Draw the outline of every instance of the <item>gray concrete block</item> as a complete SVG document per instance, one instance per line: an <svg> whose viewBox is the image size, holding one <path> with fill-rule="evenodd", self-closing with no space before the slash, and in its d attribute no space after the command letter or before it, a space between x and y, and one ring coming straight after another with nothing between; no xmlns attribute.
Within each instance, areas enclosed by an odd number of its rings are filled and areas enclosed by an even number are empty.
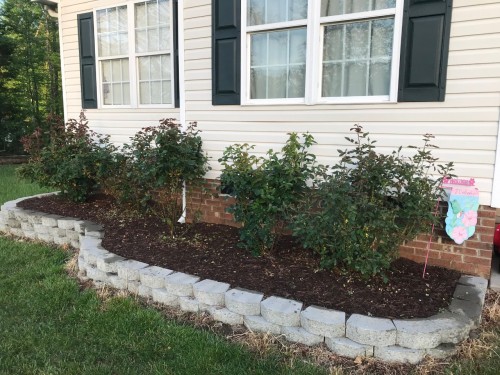
<svg viewBox="0 0 500 375"><path fill-rule="evenodd" d="M48 234L49 232L49 227L43 226L45 225L35 223L33 226L34 231L38 234Z"/></svg>
<svg viewBox="0 0 500 375"><path fill-rule="evenodd" d="M85 227L85 236L88 236L98 238L103 238L104 236L104 230L103 226L98 224L93 223L91 224L87 224Z"/></svg>
<svg viewBox="0 0 500 375"><path fill-rule="evenodd" d="M374 352L375 357L387 362L400 363L405 363L416 364L423 360L423 359L426 354L426 350L413 349L405 348L398 346L385 346L383 347L375 347Z"/></svg>
<svg viewBox="0 0 500 375"><path fill-rule="evenodd" d="M120 262L125 260L126 259L122 257L111 253L106 254L108 255L103 255L103 256L96 259L96 265L99 270L109 273L113 273L117 274L118 273L117 268L117 264Z"/></svg>
<svg viewBox="0 0 500 375"><path fill-rule="evenodd" d="M148 267L139 270L141 283L146 286L152 288L165 288L165 277L173 273L173 270L166 269L161 267L153 266Z"/></svg>
<svg viewBox="0 0 500 375"><path fill-rule="evenodd" d="M458 284L477 287L478 289L482 289L486 290L488 286L488 280L484 278L476 276L472 276L464 275L462 276L461 276L458 282Z"/></svg>
<svg viewBox="0 0 500 375"><path fill-rule="evenodd" d="M139 281L128 281L127 286L127 290L131 293L137 295L138 293L139 286L141 285Z"/></svg>
<svg viewBox="0 0 500 375"><path fill-rule="evenodd" d="M338 355L350 358L363 357L372 357L374 352L374 347L369 345L364 345L356 342L344 337L340 338L329 338L325 338L325 342L328 348L333 352Z"/></svg>
<svg viewBox="0 0 500 375"><path fill-rule="evenodd" d="M141 262L133 260L125 260L117 263L117 270L118 276L126 280L131 281L140 281L140 275L139 270L143 268L148 267L148 264Z"/></svg>
<svg viewBox="0 0 500 375"><path fill-rule="evenodd" d="M470 301L454 298L450 304L449 309L452 313L465 314L468 318L472 320L474 324L474 327L478 327L481 321L481 317L482 311L483 306L475 301Z"/></svg>
<svg viewBox="0 0 500 375"><path fill-rule="evenodd" d="M484 303L486 293L486 289L483 289L480 287L465 285L461 285L457 285L452 298L460 299L476 303L482 306Z"/></svg>
<svg viewBox="0 0 500 375"><path fill-rule="evenodd" d="M61 246L68 245L72 242L66 237L54 236L54 242L55 244Z"/></svg>
<svg viewBox="0 0 500 375"><path fill-rule="evenodd" d="M165 277L165 289L170 293L179 296L193 296L193 284L199 281L199 277L179 272L176 272Z"/></svg>
<svg viewBox="0 0 500 375"><path fill-rule="evenodd" d="M111 254L108 251L101 248L92 248L94 249L81 250L80 248L80 251L79 255L83 256L83 257L90 265L95 266L97 265L97 260L108 256Z"/></svg>
<svg viewBox="0 0 500 375"><path fill-rule="evenodd" d="M180 303L179 300L179 296L169 293L166 289L162 288L154 288L156 289L152 289L152 297L154 301L168 306L174 307L178 307Z"/></svg>
<svg viewBox="0 0 500 375"><path fill-rule="evenodd" d="M128 281L123 279L116 275L110 275L108 278L108 282L112 287L117 289L124 290L128 289Z"/></svg>
<svg viewBox="0 0 500 375"><path fill-rule="evenodd" d="M300 315L303 303L288 299L272 296L261 302L261 315L269 322L283 326L300 326Z"/></svg>
<svg viewBox="0 0 500 375"><path fill-rule="evenodd" d="M248 315L244 317L244 324L250 331L268 333L276 335L281 335L281 326L276 324L271 323L266 320L260 315Z"/></svg>
<svg viewBox="0 0 500 375"><path fill-rule="evenodd" d="M291 327L284 326L282 329L282 333L287 340L294 342L300 343L305 345L310 346L316 345L322 343L324 340L324 336L313 334L301 327Z"/></svg>
<svg viewBox="0 0 500 375"><path fill-rule="evenodd" d="M66 237L71 241L78 241L79 239L79 234L72 229L67 229L66 232Z"/></svg>
<svg viewBox="0 0 500 375"><path fill-rule="evenodd" d="M53 238L50 234L46 233L45 234L39 233L37 235L37 239L46 243L53 243Z"/></svg>
<svg viewBox="0 0 500 375"><path fill-rule="evenodd" d="M108 276L105 272L101 271L94 267L88 267L86 270L86 276L95 281L99 281L106 282L108 281Z"/></svg>
<svg viewBox="0 0 500 375"><path fill-rule="evenodd" d="M33 240L37 239L37 235L36 232L32 231L25 230L24 233L24 237L29 239Z"/></svg>
<svg viewBox="0 0 500 375"><path fill-rule="evenodd" d="M72 218L62 218L57 220L58 224L58 227L65 230L69 229L74 230L74 224L76 219Z"/></svg>
<svg viewBox="0 0 500 375"><path fill-rule="evenodd" d="M85 261L85 260L82 256L79 256L78 259L78 269L81 270L85 270L91 266Z"/></svg>
<svg viewBox="0 0 500 375"><path fill-rule="evenodd" d="M151 298L152 296L152 288L146 286L141 284L142 285L139 285L137 292L138 295L145 298Z"/></svg>
<svg viewBox="0 0 500 375"><path fill-rule="evenodd" d="M10 234L17 237L22 238L24 237L24 233L22 229L20 228L10 228L9 231Z"/></svg>
<svg viewBox="0 0 500 375"><path fill-rule="evenodd" d="M57 227L58 225L58 219L62 219L62 217L58 215L46 215L41 218L41 223L46 227Z"/></svg>
<svg viewBox="0 0 500 375"><path fill-rule="evenodd" d="M17 220L21 222L28 222L29 212L30 211L22 209L18 209L14 211L14 215Z"/></svg>
<svg viewBox="0 0 500 375"><path fill-rule="evenodd" d="M396 341L396 328L390 319L370 317L357 314L353 314L347 321L346 326L346 337L352 340L362 344L376 346L388 346L395 345Z"/></svg>
<svg viewBox="0 0 500 375"><path fill-rule="evenodd" d="M215 307L210 307L208 311L209 311L212 316L214 320L219 321L226 324L233 325L238 325L243 324L243 315L233 312L228 309L224 307L220 307L214 306Z"/></svg>
<svg viewBox="0 0 500 375"><path fill-rule="evenodd" d="M6 227L7 226L10 228L21 228L21 222L19 220L15 219L8 219L6 223Z"/></svg>
<svg viewBox="0 0 500 375"><path fill-rule="evenodd" d="M229 289L230 285L226 283L219 282L207 279L193 284L193 292L196 299L200 302L207 305L216 306L224 306L225 302L225 292Z"/></svg>
<svg viewBox="0 0 500 375"><path fill-rule="evenodd" d="M67 230L56 227L49 227L48 229L48 233L54 237L65 237L66 235L66 231Z"/></svg>
<svg viewBox="0 0 500 375"><path fill-rule="evenodd" d="M441 344L441 345L435 348L429 349L426 350L426 354L433 358L440 359L445 359L454 355L458 352L458 351L457 347L453 344Z"/></svg>
<svg viewBox="0 0 500 375"><path fill-rule="evenodd" d="M83 253L86 251L93 249L97 249L104 250L101 245L102 244L102 240L96 238L84 236L79 236L80 248L80 252Z"/></svg>
<svg viewBox="0 0 500 375"><path fill-rule="evenodd" d="M225 302L226 308L235 313L243 315L260 315L261 311L261 302L263 297L262 293L247 290L239 288L228 290L225 294Z"/></svg>
<svg viewBox="0 0 500 375"><path fill-rule="evenodd" d="M93 224L92 222L84 220L75 220L73 229L78 233L83 235L84 233L85 235L85 229L87 225L89 225Z"/></svg>
<svg viewBox="0 0 500 375"><path fill-rule="evenodd" d="M301 326L309 332L313 334L328 337L344 337L346 329L346 316L344 312L326 309L314 306L310 306L301 312Z"/></svg>
<svg viewBox="0 0 500 375"><path fill-rule="evenodd" d="M80 245L79 246L79 242L78 240L74 240L72 241L71 242L71 246L75 249L79 249Z"/></svg>
<svg viewBox="0 0 500 375"><path fill-rule="evenodd" d="M34 229L33 224L30 223L26 221L27 222L21 222L21 229L24 231L34 231Z"/></svg>
<svg viewBox="0 0 500 375"><path fill-rule="evenodd" d="M32 211L28 217L28 222L34 225L34 224L38 224L41 225L42 221L42 217L46 215L45 214L40 212L34 211Z"/></svg>
<svg viewBox="0 0 500 375"><path fill-rule="evenodd" d="M4 223L0 223L0 232L7 233L8 229L8 228Z"/></svg>
<svg viewBox="0 0 500 375"><path fill-rule="evenodd" d="M191 297L179 297L179 304L182 311L198 313L200 311L198 299Z"/></svg>

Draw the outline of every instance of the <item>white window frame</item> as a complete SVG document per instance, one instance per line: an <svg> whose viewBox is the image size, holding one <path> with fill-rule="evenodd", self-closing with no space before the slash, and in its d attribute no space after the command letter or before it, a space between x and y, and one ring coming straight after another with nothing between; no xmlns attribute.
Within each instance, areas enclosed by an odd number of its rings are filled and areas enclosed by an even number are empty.
<svg viewBox="0 0 500 375"><path fill-rule="evenodd" d="M97 89L98 109L129 108L175 108L175 88L174 61L174 50L173 39L174 35L173 24L173 0L169 0L170 23L169 27L170 39L170 51L138 52L135 51L135 4L144 2L148 0L126 2L95 8L93 11L94 21L94 41L96 57L96 79ZM170 54L171 88L171 104L140 104L138 60L139 57L161 55L164 54ZM128 42L128 54L126 55L100 57L98 52L97 12L101 10L120 7L121 6L127 6ZM104 104L102 92L102 75L101 60L121 59L128 58L129 62L130 105L108 105Z"/></svg>
<svg viewBox="0 0 500 375"><path fill-rule="evenodd" d="M308 20L292 21L252 26L247 26L247 12L248 0L241 0L241 105L278 105L301 104L313 105L318 104L352 104L375 103L397 103L399 75L399 59L401 47L403 9L404 0L396 0L396 7L393 8L325 17L320 17L321 7L321 0L308 0ZM323 48L323 36L325 26L338 23L380 18L385 17L394 17L394 26L391 67L389 95L369 96L321 97ZM259 31L269 31L295 27L306 26L307 30L305 98L254 99L250 99L250 34Z"/></svg>

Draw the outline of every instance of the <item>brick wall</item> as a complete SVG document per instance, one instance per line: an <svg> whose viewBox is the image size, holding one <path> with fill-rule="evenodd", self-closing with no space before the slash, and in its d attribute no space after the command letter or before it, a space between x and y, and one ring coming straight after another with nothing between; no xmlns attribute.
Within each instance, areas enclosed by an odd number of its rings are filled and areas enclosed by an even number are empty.
<svg viewBox="0 0 500 375"><path fill-rule="evenodd" d="M486 206L480 206L478 213L478 222L475 233L472 237L461 245L457 244L447 236L443 229L436 229L429 247L429 264L458 270L465 273L477 275L488 278L490 277L491 263L493 248L493 239L496 215L496 209ZM219 180L207 180L203 192L197 191L190 193L192 207L189 218L196 209L201 213L202 221L215 224L238 226L234 221L232 215L226 212L226 208L233 203L234 199L226 195L218 195ZM420 263L424 263L427 253L427 246L430 235L422 234L412 241L406 243L400 247L400 255ZM447 203L442 208L446 213Z"/></svg>

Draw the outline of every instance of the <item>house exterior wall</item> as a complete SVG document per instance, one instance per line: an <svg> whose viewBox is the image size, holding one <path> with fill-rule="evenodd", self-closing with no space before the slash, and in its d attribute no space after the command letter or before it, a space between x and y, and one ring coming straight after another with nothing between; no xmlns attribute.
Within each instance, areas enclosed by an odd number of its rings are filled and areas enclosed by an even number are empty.
<svg viewBox="0 0 500 375"><path fill-rule="evenodd" d="M345 139L354 123L361 124L377 142L379 150L389 152L396 147L411 145L418 146L422 144L422 133L433 133L436 137L434 144L440 147L434 153L442 163L453 161L455 165L455 174L461 178L475 178L480 194L480 203L487 212L491 205L500 111L500 0L454 0L453 7L446 93L445 102L365 104L348 104L212 106L211 58L211 0L180 0L184 15L185 75L185 115L187 121L197 121L206 150L211 159L212 170L206 177L213 180L219 175L220 165L217 160L228 145L235 143L255 144L257 153L264 154L269 148L280 149L290 132L311 132L318 144L312 149L320 162L331 165L337 161L337 150L347 147ZM118 0L95 0L82 2L62 0L59 7L62 37L65 98L65 107L68 117L76 117L81 109L76 15L94 9L126 3ZM110 134L115 142L124 143L141 127L151 125L161 118L169 117L180 118L179 109L145 109L131 108L86 110L86 114L94 130Z"/></svg>

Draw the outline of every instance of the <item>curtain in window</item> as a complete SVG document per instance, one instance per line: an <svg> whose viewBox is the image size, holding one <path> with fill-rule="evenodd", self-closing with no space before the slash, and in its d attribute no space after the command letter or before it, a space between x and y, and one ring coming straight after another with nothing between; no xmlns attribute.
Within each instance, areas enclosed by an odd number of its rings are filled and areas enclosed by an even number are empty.
<svg viewBox="0 0 500 375"><path fill-rule="evenodd" d="M394 8L396 5L396 0L322 0L321 7L321 17L346 14L391 8Z"/></svg>

